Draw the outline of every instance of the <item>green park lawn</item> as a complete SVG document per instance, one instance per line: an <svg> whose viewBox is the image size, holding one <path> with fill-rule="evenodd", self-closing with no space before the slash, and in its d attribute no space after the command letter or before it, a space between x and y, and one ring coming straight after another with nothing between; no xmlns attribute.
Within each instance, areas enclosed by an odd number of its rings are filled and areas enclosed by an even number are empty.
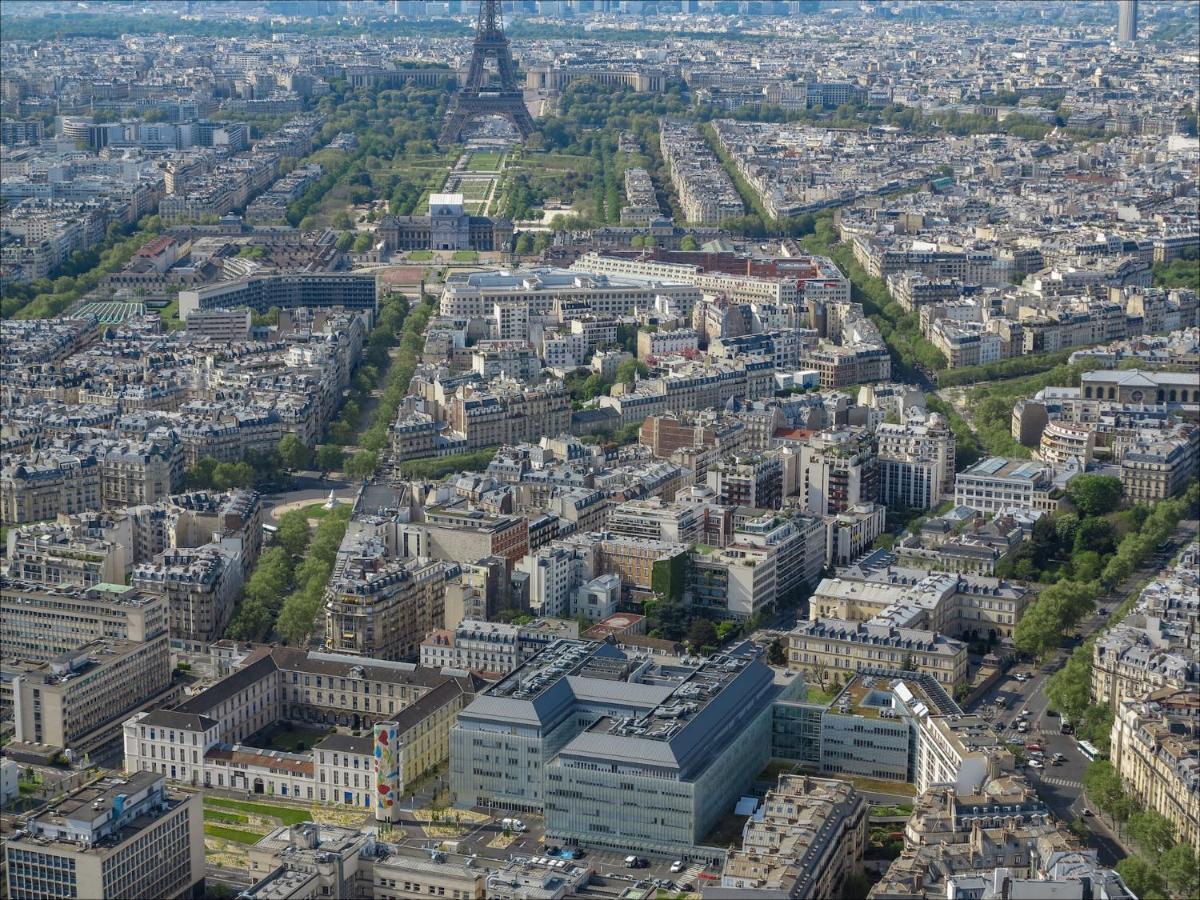
<svg viewBox="0 0 1200 900"><path fill-rule="evenodd" d="M504 154L496 152L481 152L472 154L467 165L467 171L494 171L498 169Z"/></svg>
<svg viewBox="0 0 1200 900"><path fill-rule="evenodd" d="M232 828L223 827L206 822L204 826L204 832L208 835L248 845L252 845L258 842L264 835Z"/></svg>
<svg viewBox="0 0 1200 900"><path fill-rule="evenodd" d="M222 797L204 797L204 803L206 807L216 807L222 810L239 810L261 816L277 818L284 825L298 824L311 820L311 812L307 809L286 806L227 799Z"/></svg>

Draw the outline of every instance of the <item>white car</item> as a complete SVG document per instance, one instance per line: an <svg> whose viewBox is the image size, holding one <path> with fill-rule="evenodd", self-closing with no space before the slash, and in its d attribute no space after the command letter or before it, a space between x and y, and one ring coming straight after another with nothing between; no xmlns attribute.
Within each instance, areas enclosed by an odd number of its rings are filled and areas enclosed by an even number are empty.
<svg viewBox="0 0 1200 900"><path fill-rule="evenodd" d="M1035 758L1028 761L1029 766L1036 769L1040 769L1044 767L1044 763L1039 760Z"/></svg>
<svg viewBox="0 0 1200 900"><path fill-rule="evenodd" d="M670 867L670 871L673 875L683 871L684 867L684 863L680 860L677 860L672 863Z"/></svg>

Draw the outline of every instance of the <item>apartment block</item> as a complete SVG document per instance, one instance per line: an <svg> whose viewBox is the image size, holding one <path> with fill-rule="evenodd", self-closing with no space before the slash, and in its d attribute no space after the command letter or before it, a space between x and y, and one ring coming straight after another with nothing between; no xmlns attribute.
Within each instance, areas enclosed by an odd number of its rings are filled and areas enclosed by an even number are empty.
<svg viewBox="0 0 1200 900"><path fill-rule="evenodd" d="M918 672L930 676L951 693L967 680L967 648L965 643L932 631L871 623L822 618L799 623L787 636L789 669L802 672L810 682L825 680L817 676L844 677L861 669L884 668Z"/></svg>
<svg viewBox="0 0 1200 900"><path fill-rule="evenodd" d="M967 506L980 512L991 513L1014 507L1054 512L1067 481L1078 470L1070 469L1056 471L1046 464L1020 459L1006 459L1002 457L988 457L956 475L954 493L955 506Z"/></svg>
<svg viewBox="0 0 1200 900"><path fill-rule="evenodd" d="M173 683L167 633L161 632L147 641L107 639L90 642L45 662L30 662L9 658L0 663L0 705L14 721L16 740L40 743L84 753L94 752L120 737L121 721L133 711L164 700Z"/></svg>
<svg viewBox="0 0 1200 900"><path fill-rule="evenodd" d="M745 208L740 196L712 150L692 122L663 119L659 122L661 152L680 200L686 220L691 223L720 225L724 220L744 215Z"/></svg>
<svg viewBox="0 0 1200 900"><path fill-rule="evenodd" d="M209 543L197 548L176 548L167 550L157 556L154 563L140 564L133 569L132 584L137 588L166 596L170 611L170 631L173 639L205 642L220 639L230 618L243 581L241 541L226 538L219 543Z"/></svg>
<svg viewBox="0 0 1200 900"><path fill-rule="evenodd" d="M941 416L934 414L922 422L911 421L904 424L881 423L876 429L879 480L878 501L892 508L931 509L953 493L955 468L955 437Z"/></svg>
<svg viewBox="0 0 1200 900"><path fill-rule="evenodd" d="M201 796L169 790L162 776L144 772L125 778L106 778L71 792L48 809L26 820L23 828L5 841L7 890L10 897L87 897L102 900L136 897L191 897L205 877L203 818Z"/></svg>
<svg viewBox="0 0 1200 900"><path fill-rule="evenodd" d="M381 659L416 659L424 636L443 621L444 588L448 569L441 559L389 559L379 543L368 541L358 545L351 544L329 585L324 606L325 647L333 651Z"/></svg>
<svg viewBox="0 0 1200 900"><path fill-rule="evenodd" d="M0 617L0 643L5 647L5 655L35 662L45 662L98 640L111 639L139 642L151 641L167 631L169 615L165 599L160 595L121 585L103 583L87 587L48 588L5 579L0 584L4 615Z"/></svg>
<svg viewBox="0 0 1200 900"><path fill-rule="evenodd" d="M1113 767L1119 773L1126 790L1140 806L1164 816L1174 827L1179 840L1200 853L1200 743L1200 731L1194 717L1195 687L1183 690L1166 688L1154 692L1142 699L1124 700L1118 705L1112 731L1111 754Z"/></svg>
<svg viewBox="0 0 1200 900"><path fill-rule="evenodd" d="M1032 595L1024 585L990 577L892 567L876 570L852 567L838 570L836 577L823 579L810 599L810 619L833 618L855 621L871 621L927 630L969 639L1009 637Z"/></svg>
<svg viewBox="0 0 1200 900"><path fill-rule="evenodd" d="M744 826L740 847L735 847L726 857L718 886L704 891L705 897L734 900L749 891L786 892L786 897L804 900L840 896L847 875L859 873L867 841L868 803L848 782L803 775L781 775L775 788L769 790L759 810Z"/></svg>
<svg viewBox="0 0 1200 900"><path fill-rule="evenodd" d="M858 504L875 502L878 495L878 463L876 446L873 437L864 429L855 427L829 430L816 433L801 448L801 464L805 508L809 513L820 516L839 514Z"/></svg>
<svg viewBox="0 0 1200 900"><path fill-rule="evenodd" d="M1200 663L1195 654L1195 626L1200 617L1200 544L1190 544L1175 567L1162 573L1143 588L1137 602L1126 617L1097 637L1093 647L1091 694L1093 700L1118 710L1126 700L1140 700L1160 692L1196 690L1200 683Z"/></svg>

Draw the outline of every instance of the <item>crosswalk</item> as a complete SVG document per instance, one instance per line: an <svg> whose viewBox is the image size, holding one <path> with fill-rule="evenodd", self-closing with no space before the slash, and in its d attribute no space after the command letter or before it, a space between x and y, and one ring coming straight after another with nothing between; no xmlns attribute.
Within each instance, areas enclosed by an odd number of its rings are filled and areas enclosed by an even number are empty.
<svg viewBox="0 0 1200 900"><path fill-rule="evenodd" d="M1043 783L1053 784L1052 785L1079 790L1083 787L1080 782L1061 778L1051 777L1044 777L1040 779Z"/></svg>
<svg viewBox="0 0 1200 900"><path fill-rule="evenodd" d="M675 879L677 884L684 886L691 886L696 884L699 876L705 869L704 864L694 864L689 867Z"/></svg>

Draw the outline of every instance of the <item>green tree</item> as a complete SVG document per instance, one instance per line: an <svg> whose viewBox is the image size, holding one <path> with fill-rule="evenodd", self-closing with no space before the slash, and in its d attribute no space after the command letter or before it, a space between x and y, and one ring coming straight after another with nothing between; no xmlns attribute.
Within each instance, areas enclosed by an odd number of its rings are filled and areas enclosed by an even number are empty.
<svg viewBox="0 0 1200 900"><path fill-rule="evenodd" d="M352 456L345 464L345 471L347 475L356 478L368 478L373 475L378 465L378 454L368 450L362 450Z"/></svg>
<svg viewBox="0 0 1200 900"><path fill-rule="evenodd" d="M699 650L705 647L716 647L718 643L718 636L716 628L711 621L705 618L697 617L692 621L687 633L688 642L694 650Z"/></svg>
<svg viewBox="0 0 1200 900"><path fill-rule="evenodd" d="M1158 860L1158 871L1165 877L1173 895L1177 897L1200 897L1200 862L1197 858L1196 851L1187 843L1180 843L1165 851Z"/></svg>
<svg viewBox="0 0 1200 900"><path fill-rule="evenodd" d="M1013 632L1014 645L1021 651L1043 659L1059 646L1063 636L1062 621L1050 604L1043 604L1039 600L1028 606Z"/></svg>
<svg viewBox="0 0 1200 900"><path fill-rule="evenodd" d="M1074 577L1079 580L1087 582L1099 580L1103 569L1103 562L1101 556L1094 551L1085 551L1072 557L1071 564Z"/></svg>
<svg viewBox="0 0 1200 900"><path fill-rule="evenodd" d="M338 472L342 467L342 462L346 456L346 451L335 444L323 444L317 447L316 467L324 472Z"/></svg>
<svg viewBox="0 0 1200 900"><path fill-rule="evenodd" d="M278 531L275 536L276 543L292 557L300 557L307 548L310 540L310 530L307 518L302 510L297 509L288 512L279 517L277 524Z"/></svg>
<svg viewBox="0 0 1200 900"><path fill-rule="evenodd" d="M1176 843L1176 831L1174 825L1159 813L1152 811L1134 813L1130 818L1127 830L1129 835L1136 840L1144 852L1153 860L1157 861L1162 854Z"/></svg>
<svg viewBox="0 0 1200 900"><path fill-rule="evenodd" d="M218 464L217 460L211 457L204 457L197 461L195 465L185 474L185 485L190 489L210 489L213 485L213 473Z"/></svg>
<svg viewBox="0 0 1200 900"><path fill-rule="evenodd" d="M1119 861L1116 866L1116 870L1133 893L1140 900L1166 900L1166 888L1162 877L1153 865L1139 856L1131 856Z"/></svg>
<svg viewBox="0 0 1200 900"><path fill-rule="evenodd" d="M632 383L635 377L635 374L645 378L649 373L649 369L644 362L634 359L627 359L618 366L615 377L618 383Z"/></svg>
<svg viewBox="0 0 1200 900"><path fill-rule="evenodd" d="M788 659L786 649L783 642L780 638L776 637L772 641L768 647L767 656L768 661L771 665L779 667L786 667L788 663Z"/></svg>
<svg viewBox="0 0 1200 900"><path fill-rule="evenodd" d="M683 251L694 251L698 250L698 245L694 236L690 234L683 236L680 245L680 249Z"/></svg>
<svg viewBox="0 0 1200 900"><path fill-rule="evenodd" d="M288 470L295 471L305 469L311 464L312 454L311 449L292 433L287 433L280 440L277 450L281 461Z"/></svg>
<svg viewBox="0 0 1200 900"><path fill-rule="evenodd" d="M1109 554L1115 549L1115 534L1111 523L1101 518L1090 517L1082 520L1076 531L1074 545L1074 552L1078 553L1089 550L1096 552L1102 556Z"/></svg>
<svg viewBox="0 0 1200 900"><path fill-rule="evenodd" d="M1124 789L1120 777L1108 760L1096 760L1089 764L1083 775L1083 786L1089 797L1093 799L1098 806L1107 811L1116 803L1125 797Z"/></svg>
<svg viewBox="0 0 1200 900"><path fill-rule="evenodd" d="M228 490L232 488L250 488L255 482L255 472L252 466L244 461L236 463L218 463L212 471L212 486L217 490Z"/></svg>
<svg viewBox="0 0 1200 900"><path fill-rule="evenodd" d="M1045 693L1052 707L1073 722L1079 723L1090 702L1090 691L1092 658L1091 641L1074 650L1063 667L1048 678L1045 684Z"/></svg>
<svg viewBox="0 0 1200 900"><path fill-rule="evenodd" d="M279 633L287 643L299 645L312 630L317 612L320 606L320 595L314 600L305 591L298 591L288 595L284 602L276 626Z"/></svg>
<svg viewBox="0 0 1200 900"><path fill-rule="evenodd" d="M1101 516L1114 510L1119 502L1122 492L1122 484L1119 478L1108 476L1081 474L1072 479L1068 485L1067 492L1075 506L1086 516Z"/></svg>
<svg viewBox="0 0 1200 900"><path fill-rule="evenodd" d="M328 430L329 432L329 442L339 446L344 446L352 442L354 435L354 430L352 425L344 418L340 418L330 423Z"/></svg>

